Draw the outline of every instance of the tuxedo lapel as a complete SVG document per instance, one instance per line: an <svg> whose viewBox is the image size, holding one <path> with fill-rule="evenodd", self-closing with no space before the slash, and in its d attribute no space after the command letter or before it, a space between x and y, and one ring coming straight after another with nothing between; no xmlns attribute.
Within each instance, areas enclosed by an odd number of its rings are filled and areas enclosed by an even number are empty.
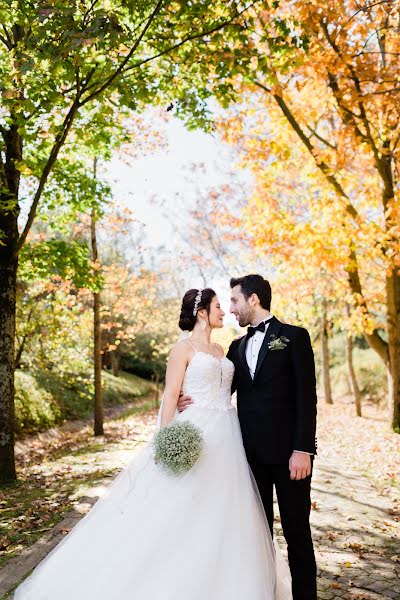
<svg viewBox="0 0 400 600"><path fill-rule="evenodd" d="M252 381L248 364L246 358L246 346L247 338L248 337L244 336L241 341L239 345L238 352L240 360L250 382Z"/></svg>
<svg viewBox="0 0 400 600"><path fill-rule="evenodd" d="M268 345L271 341L271 338L274 334L277 338L281 328L284 324L275 317L273 317L270 322L268 329L266 333L261 347L259 353L256 368L254 375L254 381L258 374L262 365L270 350Z"/></svg>

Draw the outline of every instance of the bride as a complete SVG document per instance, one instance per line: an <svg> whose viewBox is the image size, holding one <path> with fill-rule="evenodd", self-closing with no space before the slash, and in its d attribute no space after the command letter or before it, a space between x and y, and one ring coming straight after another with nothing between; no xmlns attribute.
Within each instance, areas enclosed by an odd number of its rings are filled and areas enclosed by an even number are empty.
<svg viewBox="0 0 400 600"><path fill-rule="evenodd" d="M190 421L202 430L204 444L200 457L192 468L183 475L172 476L154 461L154 447L151 443L118 475L106 494L16 590L13 600L292 600L291 583L289 567L273 542L257 488L246 460L237 414L231 402L231 385L234 367L219 345L211 342L211 330L223 327L224 314L214 290L188 290L183 299L179 326L185 333L172 350L167 367L165 392L157 425L162 427L173 421ZM175 410L181 389L193 398L193 404L181 414Z"/></svg>

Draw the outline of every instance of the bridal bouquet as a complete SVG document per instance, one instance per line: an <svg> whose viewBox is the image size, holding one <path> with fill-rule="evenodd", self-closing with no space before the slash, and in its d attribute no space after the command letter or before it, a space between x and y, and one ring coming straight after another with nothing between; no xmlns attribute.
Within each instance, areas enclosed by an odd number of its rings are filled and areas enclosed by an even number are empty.
<svg viewBox="0 0 400 600"><path fill-rule="evenodd" d="M174 422L164 427L156 434L154 439L155 453L155 462L160 464L171 474L177 475L182 474L191 469L198 459L200 455L203 445L202 433L200 429L187 420L180 422Z"/></svg>

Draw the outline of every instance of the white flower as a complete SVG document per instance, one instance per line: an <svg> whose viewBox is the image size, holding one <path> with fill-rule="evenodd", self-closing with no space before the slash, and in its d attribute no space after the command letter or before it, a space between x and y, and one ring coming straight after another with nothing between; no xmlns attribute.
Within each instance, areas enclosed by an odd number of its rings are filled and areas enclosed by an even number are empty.
<svg viewBox="0 0 400 600"><path fill-rule="evenodd" d="M285 348L290 341L289 339L284 336L283 336L276 338L275 334L271 334L270 339L271 337L271 341L268 342L268 348L271 350L281 350Z"/></svg>
<svg viewBox="0 0 400 600"><path fill-rule="evenodd" d="M187 420L180 422L173 422L161 429L156 435L154 439L155 453L155 462L160 464L171 474L181 474L189 470L195 463L199 457L203 446L203 440L201 430Z"/></svg>

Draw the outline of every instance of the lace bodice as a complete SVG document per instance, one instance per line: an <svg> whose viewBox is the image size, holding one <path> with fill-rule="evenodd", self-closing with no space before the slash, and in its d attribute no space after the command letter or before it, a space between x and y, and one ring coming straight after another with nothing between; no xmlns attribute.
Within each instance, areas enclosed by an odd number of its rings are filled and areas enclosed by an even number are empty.
<svg viewBox="0 0 400 600"><path fill-rule="evenodd" d="M225 357L220 359L206 352L196 351L187 368L183 382L183 391L185 395L191 396L194 406L214 409L219 410L228 410L232 408L231 399L231 385L234 372L234 366L232 362Z"/></svg>

